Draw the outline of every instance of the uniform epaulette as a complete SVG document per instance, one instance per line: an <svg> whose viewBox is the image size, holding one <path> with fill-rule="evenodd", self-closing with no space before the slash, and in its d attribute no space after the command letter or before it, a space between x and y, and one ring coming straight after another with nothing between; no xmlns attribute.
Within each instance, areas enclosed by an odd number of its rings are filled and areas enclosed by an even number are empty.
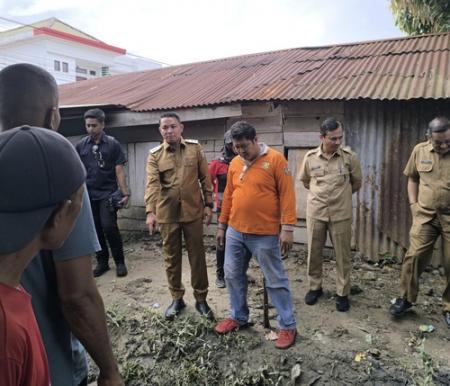
<svg viewBox="0 0 450 386"><path fill-rule="evenodd" d="M316 149L312 149L308 151L305 155L305 157L307 157L311 155L316 153L319 149L320 148L314 148Z"/></svg>
<svg viewBox="0 0 450 386"><path fill-rule="evenodd" d="M199 141L194 139L185 139L185 142L193 144L199 144Z"/></svg>
<svg viewBox="0 0 450 386"><path fill-rule="evenodd" d="M351 154L355 154L354 153L350 147L349 146L345 146L341 148L343 149L342 150L347 153Z"/></svg>
<svg viewBox="0 0 450 386"><path fill-rule="evenodd" d="M149 152L153 154L154 153L161 149L162 148L162 144L159 145L151 149L150 150Z"/></svg>

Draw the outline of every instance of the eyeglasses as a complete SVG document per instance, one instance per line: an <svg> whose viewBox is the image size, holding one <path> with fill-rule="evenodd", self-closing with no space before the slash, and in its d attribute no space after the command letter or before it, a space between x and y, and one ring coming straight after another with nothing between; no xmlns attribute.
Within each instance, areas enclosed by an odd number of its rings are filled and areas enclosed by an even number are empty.
<svg viewBox="0 0 450 386"><path fill-rule="evenodd" d="M98 145L93 145L92 148L92 152L96 161L97 161L98 166L103 169L105 167L106 163L102 156L102 154L99 150L99 149Z"/></svg>

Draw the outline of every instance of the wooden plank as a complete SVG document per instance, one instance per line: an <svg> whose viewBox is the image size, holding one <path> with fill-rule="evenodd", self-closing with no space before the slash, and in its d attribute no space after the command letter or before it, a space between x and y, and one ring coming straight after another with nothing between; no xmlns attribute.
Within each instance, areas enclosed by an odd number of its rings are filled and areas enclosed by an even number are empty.
<svg viewBox="0 0 450 386"><path fill-rule="evenodd" d="M132 192L134 192L134 190L137 184L136 179L136 165L135 148L135 144L128 144L128 175L127 173L128 181L128 185ZM133 205L138 205L139 201L137 195L133 194L132 194L130 198L130 204Z"/></svg>
<svg viewBox="0 0 450 386"><path fill-rule="evenodd" d="M236 121L243 120L249 123L255 127L257 133L278 132L282 132L282 121L281 116L260 117L256 118L249 117L243 116L239 118L232 118L228 119L227 124L227 128L230 128Z"/></svg>
<svg viewBox="0 0 450 386"><path fill-rule="evenodd" d="M213 140L201 140L199 141L202 147L205 152L214 152L215 150L215 141Z"/></svg>
<svg viewBox="0 0 450 386"><path fill-rule="evenodd" d="M308 190L304 187L302 182L299 179L299 173L300 167L303 161L304 156L309 149L288 149L288 159L289 167L291 171L294 181L295 192L296 196L296 200L297 218L302 219L306 219L306 210L307 198Z"/></svg>
<svg viewBox="0 0 450 386"><path fill-rule="evenodd" d="M150 142L158 142L162 140L160 133L157 126L152 126L147 126L132 127L112 128L106 128L105 133L114 137L121 143L127 143Z"/></svg>
<svg viewBox="0 0 450 386"><path fill-rule="evenodd" d="M280 133L264 133L258 134L258 132L257 131L257 136L260 142L263 142L270 146L283 145L283 135L280 131Z"/></svg>
<svg viewBox="0 0 450 386"><path fill-rule="evenodd" d="M226 120L218 120L216 121L194 122L185 124L183 135L186 138L191 138L201 140L223 140L223 137L226 130Z"/></svg>
<svg viewBox="0 0 450 386"><path fill-rule="evenodd" d="M284 116L313 116L318 115L328 117L326 116L343 115L344 113L344 101L293 101L289 102L283 103L283 112Z"/></svg>
<svg viewBox="0 0 450 386"><path fill-rule="evenodd" d="M320 137L319 139L320 134L317 131L313 132L284 132L284 142L286 146L293 147L309 147L311 148L319 146L320 142Z"/></svg>
<svg viewBox="0 0 450 386"><path fill-rule="evenodd" d="M247 119L254 118L276 116L281 116L282 110L283 110L281 105L276 105L272 102L258 102L254 103L250 103L242 104L242 111L241 115Z"/></svg>
<svg viewBox="0 0 450 386"><path fill-rule="evenodd" d="M134 186L131 186L132 191L132 195L133 205L144 206L144 199L145 187L147 178L145 169L149 150L160 144L157 142L147 142L143 143L135 143L135 164L133 165L136 178L135 181Z"/></svg>
<svg viewBox="0 0 450 386"><path fill-rule="evenodd" d="M241 107L240 104L233 104L207 108L194 108L173 110L173 112L177 113L183 122L207 120L212 119L225 118L242 115ZM108 127L125 127L158 124L160 116L164 111L148 112L134 112L126 110L108 114Z"/></svg>

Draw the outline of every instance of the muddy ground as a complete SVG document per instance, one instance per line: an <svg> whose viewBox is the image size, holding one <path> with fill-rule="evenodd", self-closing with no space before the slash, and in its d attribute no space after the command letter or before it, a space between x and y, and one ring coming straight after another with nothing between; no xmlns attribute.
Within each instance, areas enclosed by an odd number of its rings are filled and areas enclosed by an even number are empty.
<svg viewBox="0 0 450 386"><path fill-rule="evenodd" d="M96 280L105 302L112 341L127 385L406 385L450 385L450 333L441 318L440 295L443 290L443 278L438 270L431 269L423 275L417 307L400 321L393 320L388 313L389 302L397 295L400 268L393 258L373 264L363 261L356 253L353 260L351 311L339 314L335 308L334 291L335 263L328 255L324 265L324 295L314 307L305 305L303 299L306 292L306 251L298 245L285 261L295 304L299 335L295 346L285 351L276 350L273 342L265 338L268 332L263 326L263 302L262 277L257 264L253 262L249 271L249 303L253 327L220 338L212 332L213 324L201 319L196 313L189 280L190 274L187 257L184 253L183 281L186 288L185 299L188 306L175 322L166 322L163 317L164 310L171 301L166 281L160 240L157 235L151 237L145 234L130 234L125 236L125 246L129 275L125 278L117 278L113 269ZM215 288L215 249L212 238L206 237L206 242L210 289L207 300L218 319L228 316L228 290ZM270 308L271 326L276 327L275 310ZM435 331L422 333L421 326L426 326ZM95 379L96 366L92 366L91 380Z"/></svg>

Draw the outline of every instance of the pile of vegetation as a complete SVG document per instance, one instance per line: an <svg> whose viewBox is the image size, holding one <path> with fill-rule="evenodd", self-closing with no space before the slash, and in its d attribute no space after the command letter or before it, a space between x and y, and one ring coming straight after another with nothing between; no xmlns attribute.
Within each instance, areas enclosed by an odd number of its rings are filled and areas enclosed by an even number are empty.
<svg viewBox="0 0 450 386"><path fill-rule="evenodd" d="M150 309L140 310L132 309L124 310L114 306L107 309L107 320L114 344L114 348L126 386L161 385L181 386L204 385L281 385L294 384L300 375L300 368L295 359L281 355L274 364L262 363L252 359L252 351L262 346L261 335L241 332L218 336L213 331L213 323L195 314L184 314L171 322L166 321L160 311ZM97 374L91 373L89 379L94 380Z"/></svg>

